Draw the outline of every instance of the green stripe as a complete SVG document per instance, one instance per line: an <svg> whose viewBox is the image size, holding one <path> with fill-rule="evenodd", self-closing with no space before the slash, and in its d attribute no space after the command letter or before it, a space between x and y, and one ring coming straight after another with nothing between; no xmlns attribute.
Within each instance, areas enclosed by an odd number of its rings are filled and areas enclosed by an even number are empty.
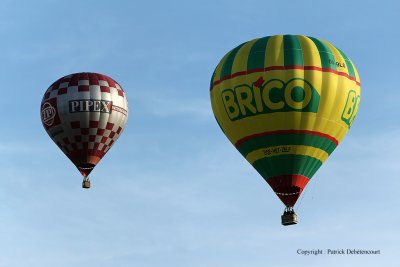
<svg viewBox="0 0 400 267"><path fill-rule="evenodd" d="M266 48L268 41L270 37L268 35L267 37L261 38L256 41L251 48L249 54L247 66L247 71L250 71L256 69L264 69L265 65L264 64L265 60Z"/></svg>
<svg viewBox="0 0 400 267"><path fill-rule="evenodd" d="M210 89L214 88L213 87L214 80L216 72L216 67L212 75L210 83Z"/></svg>
<svg viewBox="0 0 400 267"><path fill-rule="evenodd" d="M346 68L347 66L349 76L356 78L355 74L354 67L351 61L340 49L336 48L341 54L343 58L344 58L346 63Z"/></svg>
<svg viewBox="0 0 400 267"><path fill-rule="evenodd" d="M316 148L322 149L329 155L333 152L337 145L332 141L321 136L307 134L289 133L283 134L278 134L263 136L258 136L248 140L244 142L237 148L241 154L245 157L251 152L259 149L276 146L289 145L299 145L310 146Z"/></svg>
<svg viewBox="0 0 400 267"><path fill-rule="evenodd" d="M297 37L298 36L292 35L284 35L283 37L284 57L284 66L304 66L302 50L300 42Z"/></svg>
<svg viewBox="0 0 400 267"><path fill-rule="evenodd" d="M255 161L252 165L266 181L270 177L277 176L295 174L302 175L311 178L323 163L319 160L309 156L297 155L279 155L281 156L276 156L264 158Z"/></svg>
<svg viewBox="0 0 400 267"><path fill-rule="evenodd" d="M320 55L321 60L322 68L327 68L335 70L337 70L336 63L335 59L331 51L328 46L327 46L319 40L313 37L307 37L312 40L317 47L318 50Z"/></svg>
<svg viewBox="0 0 400 267"><path fill-rule="evenodd" d="M219 78L222 79L223 77L230 76L232 73L232 68L236 55L241 47L247 43L243 43L232 50L228 56L223 64L221 71L221 74Z"/></svg>

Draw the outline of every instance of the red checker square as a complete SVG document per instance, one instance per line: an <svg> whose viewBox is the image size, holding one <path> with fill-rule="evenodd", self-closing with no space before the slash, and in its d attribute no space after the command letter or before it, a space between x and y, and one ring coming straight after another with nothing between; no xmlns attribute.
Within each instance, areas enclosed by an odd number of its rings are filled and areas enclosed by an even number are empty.
<svg viewBox="0 0 400 267"><path fill-rule="evenodd" d="M118 134L120 134L122 130L121 126L120 128L119 126L116 132Z"/></svg>
<svg viewBox="0 0 400 267"><path fill-rule="evenodd" d="M67 89L69 88L65 87L60 89L59 89L57 93L59 95L66 94L67 93Z"/></svg>
<svg viewBox="0 0 400 267"><path fill-rule="evenodd" d="M44 100L47 100L50 96L50 92L46 92L48 93L45 93L44 98Z"/></svg>
<svg viewBox="0 0 400 267"><path fill-rule="evenodd" d="M70 79L71 81L71 76L69 75L64 77L60 79L59 78L60 83L69 83Z"/></svg>
<svg viewBox="0 0 400 267"><path fill-rule="evenodd" d="M73 121L69 124L71 124L71 128L73 129L77 129L80 128L80 121Z"/></svg>
<svg viewBox="0 0 400 267"><path fill-rule="evenodd" d="M63 142L67 145L70 144L69 138L68 137L64 137L66 138L63 138Z"/></svg>
<svg viewBox="0 0 400 267"><path fill-rule="evenodd" d="M78 88L78 92L89 91L89 86L87 85L79 85Z"/></svg>
<svg viewBox="0 0 400 267"><path fill-rule="evenodd" d="M73 149L73 150L77 150L77 144L76 143L72 143L71 145Z"/></svg>
<svg viewBox="0 0 400 267"><path fill-rule="evenodd" d="M89 127L92 128L98 128L99 122L100 121L89 121Z"/></svg>
<svg viewBox="0 0 400 267"><path fill-rule="evenodd" d="M120 96L124 96L123 91L121 90L117 90L118 92L119 97Z"/></svg>
<svg viewBox="0 0 400 267"><path fill-rule="evenodd" d="M97 131L97 135L98 135L102 136L104 133L105 129L98 129Z"/></svg>
<svg viewBox="0 0 400 267"><path fill-rule="evenodd" d="M105 92L110 93L110 88L107 86L100 86L100 90L101 92Z"/></svg>
<svg viewBox="0 0 400 267"><path fill-rule="evenodd" d="M89 75L89 84L92 85L99 85L99 81L97 75Z"/></svg>
<svg viewBox="0 0 400 267"><path fill-rule="evenodd" d="M58 90L61 83L61 80L58 80L51 85L52 89L50 90L54 90L52 91L57 90Z"/></svg>
<svg viewBox="0 0 400 267"><path fill-rule="evenodd" d="M75 141L77 142L81 142L82 141L82 137L79 135L75 136L74 137Z"/></svg>
<svg viewBox="0 0 400 267"><path fill-rule="evenodd" d="M106 137L102 137L101 141L100 142L104 144L106 143L104 142L106 142L108 138Z"/></svg>
<svg viewBox="0 0 400 267"><path fill-rule="evenodd" d="M80 131L81 129L81 134L84 135L88 135L89 133L89 128L81 128Z"/></svg>
<svg viewBox="0 0 400 267"><path fill-rule="evenodd" d="M89 135L89 142L94 142L96 137L96 135Z"/></svg>
<svg viewBox="0 0 400 267"><path fill-rule="evenodd" d="M83 72L81 73L79 73L79 80L88 80L89 79L89 75L91 74Z"/></svg>
<svg viewBox="0 0 400 267"><path fill-rule="evenodd" d="M110 146L111 147L114 142L114 140L111 140L108 146Z"/></svg>
<svg viewBox="0 0 400 267"><path fill-rule="evenodd" d="M72 76L69 81L68 85L71 86L76 86L78 85L79 77L78 75L72 75Z"/></svg>
<svg viewBox="0 0 400 267"><path fill-rule="evenodd" d="M111 131L108 137L111 138L113 138L116 133L112 131Z"/></svg>
<svg viewBox="0 0 400 267"><path fill-rule="evenodd" d="M112 129L114 125L114 123L107 123L106 128L108 130L112 130Z"/></svg>

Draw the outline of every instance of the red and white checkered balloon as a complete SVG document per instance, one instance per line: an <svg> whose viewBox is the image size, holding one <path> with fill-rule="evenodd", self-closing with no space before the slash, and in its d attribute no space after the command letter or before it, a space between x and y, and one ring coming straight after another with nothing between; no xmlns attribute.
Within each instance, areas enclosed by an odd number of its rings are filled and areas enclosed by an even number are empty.
<svg viewBox="0 0 400 267"><path fill-rule="evenodd" d="M76 73L61 78L52 84L45 93L41 105L41 118L44 128L56 144L75 165L84 177L87 177L92 170L107 152L119 137L124 129L128 116L128 105L125 93L119 84L109 77L101 74L93 73Z"/></svg>

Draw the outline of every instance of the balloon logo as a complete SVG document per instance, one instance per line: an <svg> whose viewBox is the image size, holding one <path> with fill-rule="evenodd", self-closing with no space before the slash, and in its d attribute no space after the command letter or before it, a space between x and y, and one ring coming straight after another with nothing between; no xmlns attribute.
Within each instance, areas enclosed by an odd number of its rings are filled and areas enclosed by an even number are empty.
<svg viewBox="0 0 400 267"><path fill-rule="evenodd" d="M277 35L251 40L238 46L225 55L217 66L211 78L210 95L213 112L220 127L230 141L267 182L286 207L282 219L282 225L297 224L297 219L293 207L309 181L342 140L352 124L357 113L360 101L360 80L356 69L351 60L341 51L329 43L315 38L298 35Z"/></svg>
<svg viewBox="0 0 400 267"><path fill-rule="evenodd" d="M61 78L55 82L48 88L43 97L41 105L41 119L45 129L48 134L56 144L78 169L84 178L82 185L83 188L90 188L89 174L108 151L119 137L124 129L128 116L128 105L125 93L119 84L109 77L105 75L94 73L76 73Z"/></svg>
<svg viewBox="0 0 400 267"><path fill-rule="evenodd" d="M50 126L53 124L56 111L55 112L55 108L49 103L47 102L43 104L42 111L42 121L45 125Z"/></svg>

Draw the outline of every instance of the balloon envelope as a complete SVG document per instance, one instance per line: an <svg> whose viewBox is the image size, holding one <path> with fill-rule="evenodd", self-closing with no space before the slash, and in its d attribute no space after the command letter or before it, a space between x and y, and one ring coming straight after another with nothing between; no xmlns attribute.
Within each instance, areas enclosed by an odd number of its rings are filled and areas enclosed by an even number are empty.
<svg viewBox="0 0 400 267"><path fill-rule="evenodd" d="M76 73L61 78L55 82L48 88L43 97L41 105L41 115L42 123L46 131L56 144L74 164L85 178L92 170L108 151L121 134L124 129L128 116L128 107L126 95L120 85L108 76L95 73Z"/></svg>
<svg viewBox="0 0 400 267"><path fill-rule="evenodd" d="M298 35L277 35L255 39L240 45L226 54L216 68L211 79L210 92L212 108L218 124L231 142L268 183L287 207L293 207L305 187L311 178L338 145L349 129L356 115L360 100L360 80L356 69L351 60L341 51L329 43L315 38Z"/></svg>

